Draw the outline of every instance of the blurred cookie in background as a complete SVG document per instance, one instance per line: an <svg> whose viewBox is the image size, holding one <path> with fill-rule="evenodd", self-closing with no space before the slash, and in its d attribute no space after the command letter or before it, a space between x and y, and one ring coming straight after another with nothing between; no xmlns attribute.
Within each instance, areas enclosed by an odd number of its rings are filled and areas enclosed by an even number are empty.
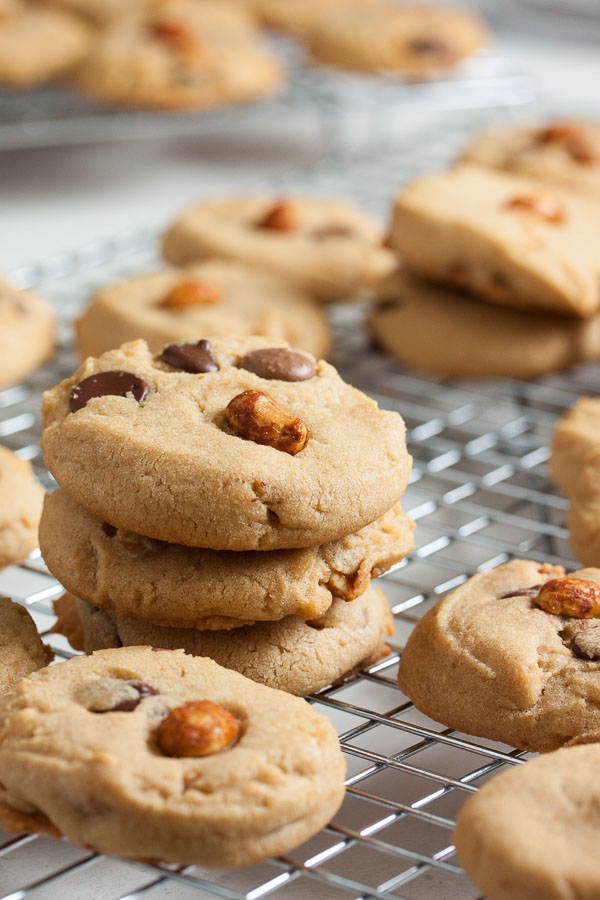
<svg viewBox="0 0 600 900"><path fill-rule="evenodd" d="M240 6L209 0L173 0L113 21L98 38L88 57L76 74L75 85L95 99L111 104L147 108L166 109L207 108L253 100L273 93L283 84L283 73L279 61L262 42L250 19Z"/></svg>
<svg viewBox="0 0 600 900"><path fill-rule="evenodd" d="M463 154L465 160L494 168L521 173L600 197L600 123L563 119L540 125L520 124L487 130L475 137Z"/></svg>
<svg viewBox="0 0 600 900"><path fill-rule="evenodd" d="M53 352L55 341L55 316L45 300L32 291L18 289L0 276L0 389L19 383L45 362Z"/></svg>
<svg viewBox="0 0 600 900"><path fill-rule="evenodd" d="M343 11L323 17L303 33L309 52L315 61L349 70L368 72L389 72L411 79L426 78L453 67L488 43L489 37L484 23L474 12L460 8L382 2L371 4L350 4Z"/></svg>
<svg viewBox="0 0 600 900"><path fill-rule="evenodd" d="M395 267L395 255L383 245L383 232L379 224L349 202L339 198L300 195L284 198L256 195L242 195L203 200L177 218L163 237L163 255L171 264L180 265L208 257L217 257L242 261L270 269L323 302L351 300L372 292L378 282Z"/></svg>
<svg viewBox="0 0 600 900"><path fill-rule="evenodd" d="M365 10L378 4L381 0L245 0L245 5L256 13L262 23L267 27L286 31L301 36L307 31L318 25L327 17L334 15L342 17L346 15L349 10L354 8Z"/></svg>
<svg viewBox="0 0 600 900"><path fill-rule="evenodd" d="M257 269L243 263L225 260L209 260L180 269L169 268L147 275L133 277L101 289L75 324L77 345L82 356L96 356L123 343L140 337L146 340L153 351L158 352L167 343L183 339L221 337L231 334L264 336L284 339L292 346L310 352L319 359L327 355L331 347L330 329L322 311L309 295L270 272Z"/></svg>
<svg viewBox="0 0 600 900"><path fill-rule="evenodd" d="M54 658L50 648L42 643L33 620L25 608L6 597L0 597L0 694L4 693L21 679L35 671L46 666Z"/></svg>
<svg viewBox="0 0 600 900"><path fill-rule="evenodd" d="M406 365L419 370L449 378L484 378L492 376L531 379L600 357L600 313L585 319L506 308L485 302L461 289L431 283L405 271L399 271L384 281L378 292L378 300L368 320L368 327L377 347L389 353Z"/></svg>
<svg viewBox="0 0 600 900"><path fill-rule="evenodd" d="M88 51L93 33L82 20L62 10L44 8L17 0L0 0L0 85L27 87L45 82L66 74L80 62Z"/></svg>
<svg viewBox="0 0 600 900"><path fill-rule="evenodd" d="M45 492L35 479L30 463L17 456L5 447L0 446L0 568L23 562L38 545L38 529Z"/></svg>

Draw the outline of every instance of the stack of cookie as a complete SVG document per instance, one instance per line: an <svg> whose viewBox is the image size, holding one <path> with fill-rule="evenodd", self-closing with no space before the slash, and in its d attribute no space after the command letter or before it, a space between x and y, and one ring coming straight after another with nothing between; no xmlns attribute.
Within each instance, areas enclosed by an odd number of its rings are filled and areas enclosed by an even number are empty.
<svg viewBox="0 0 600 900"><path fill-rule="evenodd" d="M245 337L172 343L155 356L141 339L86 361L76 374L46 393L43 404L45 462L62 488L47 498L40 528L40 546L50 570L78 600L86 650L143 644L184 650L206 656L261 682L299 694L309 693L382 656L392 620L383 593L368 586L371 579L402 559L412 546L412 524L398 505L410 471L402 419L343 382L332 366L269 338Z"/></svg>
<svg viewBox="0 0 600 900"><path fill-rule="evenodd" d="M410 184L396 200L389 243L398 252L404 268L384 282L369 324L376 342L408 365L448 377L503 376L528 379L600 357L600 267L593 237L600 230L600 203L563 182L542 182L526 174L500 171L467 160L448 171L423 177Z"/></svg>

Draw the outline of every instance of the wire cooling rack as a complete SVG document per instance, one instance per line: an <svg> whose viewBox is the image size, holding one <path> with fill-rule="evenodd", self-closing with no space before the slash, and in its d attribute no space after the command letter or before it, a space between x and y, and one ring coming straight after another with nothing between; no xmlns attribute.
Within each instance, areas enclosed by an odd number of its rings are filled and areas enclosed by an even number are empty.
<svg viewBox="0 0 600 900"><path fill-rule="evenodd" d="M564 525L566 502L550 485L545 467L549 438L557 417L582 394L597 394L600 387L600 366L590 365L531 383L508 380L448 383L404 370L372 348L360 324L364 310L358 305L332 309L336 338L336 362L344 377L405 417L415 467L402 505L417 523L417 547L404 562L380 581L392 607L396 625L391 654L350 682L325 689L310 700L336 725L348 765L347 801L329 827L284 858L237 870L215 871L129 863L103 857L45 837L0 834L0 900L81 900L150 900L154 898L252 900L268 897L284 900L476 900L479 891L461 872L452 844L452 822L465 799L499 769L518 764L524 755L504 745L453 732L419 714L396 686L398 655L414 623L441 595L473 575L517 556L572 565ZM0 393L0 440L33 463L43 484L52 485L39 454L39 392L73 371L77 363L69 346L69 321L93 288L107 281L156 264L154 235L137 233L94 244L13 273L23 285L34 285L52 299L61 314L61 348L54 361L24 385ZM341 192L382 214L393 187L415 170L438 166L454 154L465 135L453 117L453 127L439 121L436 134L444 133L443 142L425 134L417 147L398 145L394 154L345 166L324 161L310 171L282 176L274 188ZM34 553L24 566L0 572L0 589L26 605L59 659L73 655L64 639L48 632L54 621L51 602L62 590Z"/></svg>
<svg viewBox="0 0 600 900"><path fill-rule="evenodd" d="M298 45L288 38L270 36L269 41L284 62L287 73L286 87L272 97L228 108L186 112L154 112L120 109L95 103L66 86L52 84L28 91L0 89L0 149L16 149L128 139L140 140L178 135L219 133L233 128L237 130L277 122L284 116L303 112L315 116L326 138L336 139L337 130L343 127L349 111L354 129L358 119L362 128L372 139L376 130L388 134L396 118L415 110L437 112L451 109L508 108L517 107L530 101L533 94L531 80L520 68L493 49L480 52L443 78L423 83L410 83L387 77L353 75L330 68L308 65Z"/></svg>

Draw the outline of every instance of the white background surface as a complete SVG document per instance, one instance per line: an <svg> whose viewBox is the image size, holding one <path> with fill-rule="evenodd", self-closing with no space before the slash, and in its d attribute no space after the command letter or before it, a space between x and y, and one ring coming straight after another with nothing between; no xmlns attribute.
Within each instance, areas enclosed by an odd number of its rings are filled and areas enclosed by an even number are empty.
<svg viewBox="0 0 600 900"><path fill-rule="evenodd" d="M9 270L125 228L166 222L178 209L204 194L232 190L247 183L252 176L313 159L319 152L319 132L313 119L287 119L273 132L235 132L207 137L163 138L152 142L126 141L114 144L0 152L0 270ZM542 101L551 108L564 113L600 111L600 28L567 28L559 17L548 16L544 21L531 14L515 13L514 6L488 3L498 30L497 45L501 52L532 73Z"/></svg>

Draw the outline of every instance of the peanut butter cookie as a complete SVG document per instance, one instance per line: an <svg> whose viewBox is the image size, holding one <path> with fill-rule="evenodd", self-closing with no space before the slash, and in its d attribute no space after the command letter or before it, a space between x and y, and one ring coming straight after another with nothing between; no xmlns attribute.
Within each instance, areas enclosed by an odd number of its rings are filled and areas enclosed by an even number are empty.
<svg viewBox="0 0 600 900"><path fill-rule="evenodd" d="M163 256L174 265L184 265L195 260L214 257L236 260L270 269L324 302L352 299L370 292L382 277L392 271L395 265L394 255L382 244L383 234L378 224L349 203L337 198L302 196L283 198L256 195L204 200L181 215L163 237Z"/></svg>
<svg viewBox="0 0 600 900"><path fill-rule="evenodd" d="M212 867L245 866L289 851L320 830L340 806L344 791L345 764L333 726L301 699L255 683L204 658L191 657L182 651L153 652L149 646L102 651L54 665L26 678L0 700L0 823L10 830L47 833L68 838L77 846L134 860L151 860Z"/></svg>
<svg viewBox="0 0 600 900"><path fill-rule="evenodd" d="M157 541L108 525L77 504L61 489L46 497L40 528L40 544L46 564L58 580L70 591L96 607L114 611L118 617L135 617L157 625L187 628L224 630L256 621L275 621L291 615L303 619L314 619L324 615L336 598L352 601L366 590L370 581L400 561L413 546L413 524L397 504L388 512L356 533L329 544L302 549L255 552L236 552L205 550Z"/></svg>
<svg viewBox="0 0 600 900"><path fill-rule="evenodd" d="M521 560L515 560L472 578L446 596L416 625L403 652L399 672L399 685L420 711L454 729L533 751L549 752L584 734L600 730L600 569L585 569L566 575L562 567Z"/></svg>
<svg viewBox="0 0 600 900"><path fill-rule="evenodd" d="M375 402L343 381L332 366L272 340L257 337L171 344L159 356L151 353L144 341L131 342L96 359L88 358L75 375L45 393L42 405L44 460L62 488L78 503L110 525L160 540L221 550L261 550L309 547L334 541L357 531L384 514L399 500L406 486L412 460L406 451L404 423L398 413L379 410Z"/></svg>
<svg viewBox="0 0 600 900"><path fill-rule="evenodd" d="M330 329L323 314L309 295L271 273L237 262L221 260L211 260L179 270L170 268L152 274L133 277L101 289L76 323L77 346L82 356L96 356L129 340L140 338L146 340L153 351L158 352L167 342L198 337L225 337L231 334L255 334L286 340L293 346L312 353L319 358L328 356L331 345Z"/></svg>

